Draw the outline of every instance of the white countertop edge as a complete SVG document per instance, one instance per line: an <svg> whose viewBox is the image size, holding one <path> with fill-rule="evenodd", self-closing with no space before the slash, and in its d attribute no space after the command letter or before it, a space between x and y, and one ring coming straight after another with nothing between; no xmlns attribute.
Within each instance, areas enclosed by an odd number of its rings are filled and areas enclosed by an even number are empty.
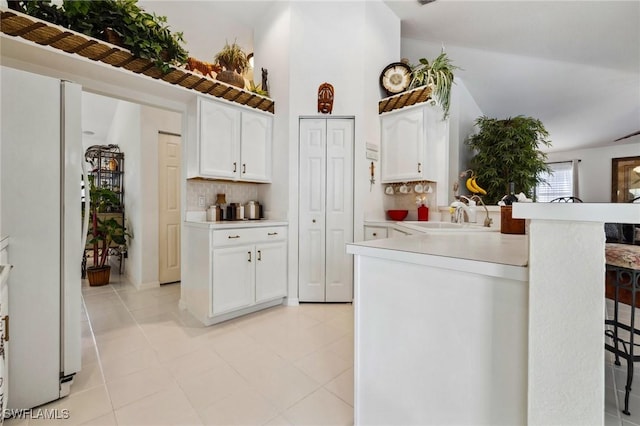
<svg viewBox="0 0 640 426"><path fill-rule="evenodd" d="M634 223L640 223L640 203L621 203L513 203L512 217L517 218L540 220L573 221L591 222Z"/></svg>
<svg viewBox="0 0 640 426"><path fill-rule="evenodd" d="M433 267L453 270L488 276L503 278L525 282L529 281L528 272L528 267L508 265L457 258L404 251L375 247L371 247L355 244L347 244L347 253L357 255L384 259Z"/></svg>
<svg viewBox="0 0 640 426"><path fill-rule="evenodd" d="M216 222L198 221L184 221L185 225L191 227L214 229L230 229L251 228L275 226L288 226L288 222L275 220L245 220L241 221L220 221Z"/></svg>

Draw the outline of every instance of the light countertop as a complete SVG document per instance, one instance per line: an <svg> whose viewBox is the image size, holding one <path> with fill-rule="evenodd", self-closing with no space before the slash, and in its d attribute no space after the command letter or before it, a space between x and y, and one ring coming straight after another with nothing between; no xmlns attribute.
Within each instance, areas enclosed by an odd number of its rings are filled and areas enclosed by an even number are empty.
<svg viewBox="0 0 640 426"><path fill-rule="evenodd" d="M398 261L432 266L521 280L528 281L528 237L524 235L513 235L494 232L484 233L456 233L415 235L361 242L347 245L347 252L351 254L382 258Z"/></svg>
<svg viewBox="0 0 640 426"><path fill-rule="evenodd" d="M219 221L215 222L201 221L185 221L186 226L211 229L228 229L251 228L275 226L287 226L289 222L277 220L251 220L229 221Z"/></svg>

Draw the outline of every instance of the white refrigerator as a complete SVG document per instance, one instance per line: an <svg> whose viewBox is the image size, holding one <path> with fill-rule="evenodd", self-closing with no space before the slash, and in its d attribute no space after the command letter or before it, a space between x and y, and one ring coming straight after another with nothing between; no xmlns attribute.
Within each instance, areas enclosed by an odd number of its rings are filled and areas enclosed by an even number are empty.
<svg viewBox="0 0 640 426"><path fill-rule="evenodd" d="M81 208L81 184L84 163L81 128L81 89L79 85L2 66L0 70L1 119L0 160L0 231L9 237L8 261L13 267L8 281L9 291L10 341L8 357L8 378L7 409L32 408L67 395L74 376L81 368L81 265L84 233Z"/></svg>

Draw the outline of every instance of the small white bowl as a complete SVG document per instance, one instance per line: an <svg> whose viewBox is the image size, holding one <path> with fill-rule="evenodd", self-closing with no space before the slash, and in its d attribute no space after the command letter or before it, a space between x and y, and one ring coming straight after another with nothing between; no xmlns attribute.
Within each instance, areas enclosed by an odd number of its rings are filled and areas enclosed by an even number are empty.
<svg viewBox="0 0 640 426"><path fill-rule="evenodd" d="M414 191L417 193L422 193L424 190L424 188L422 184L419 183L414 186Z"/></svg>
<svg viewBox="0 0 640 426"><path fill-rule="evenodd" d="M388 195L392 195L394 194L394 190L392 186L387 186L385 190L385 193Z"/></svg>
<svg viewBox="0 0 640 426"><path fill-rule="evenodd" d="M399 192L403 194L407 194L409 192L409 188L404 184L399 188Z"/></svg>

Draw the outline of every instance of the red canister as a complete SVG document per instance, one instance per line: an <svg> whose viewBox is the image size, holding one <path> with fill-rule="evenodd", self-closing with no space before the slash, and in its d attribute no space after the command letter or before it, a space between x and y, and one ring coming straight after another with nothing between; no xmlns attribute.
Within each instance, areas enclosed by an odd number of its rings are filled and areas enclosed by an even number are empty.
<svg viewBox="0 0 640 426"><path fill-rule="evenodd" d="M422 205L417 208L418 212L418 221L428 221L428 207L424 206L426 205Z"/></svg>

